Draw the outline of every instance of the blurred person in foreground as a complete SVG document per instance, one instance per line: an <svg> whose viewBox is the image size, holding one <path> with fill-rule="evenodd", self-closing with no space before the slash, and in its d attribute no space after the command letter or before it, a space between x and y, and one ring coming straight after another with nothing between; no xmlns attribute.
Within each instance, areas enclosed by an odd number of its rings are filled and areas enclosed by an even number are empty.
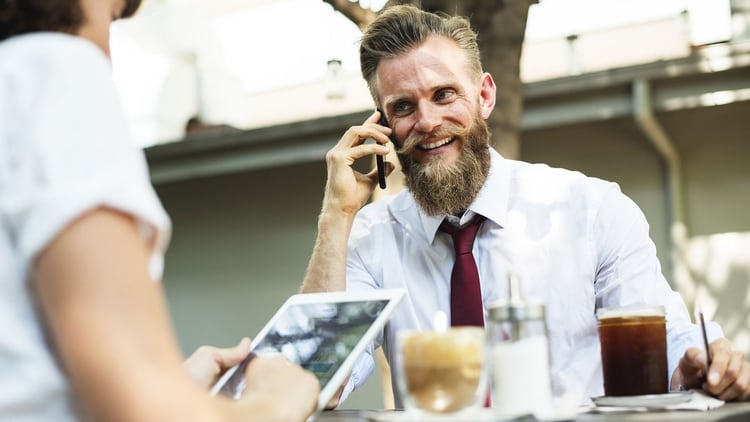
<svg viewBox="0 0 750 422"><path fill-rule="evenodd" d="M467 19L428 13L411 6L396 6L383 10L363 33L360 48L360 67L376 105L390 125L379 125L380 113L376 111L361 125L351 127L326 155L328 174L316 242L301 291L316 291L406 288L409 294L374 347L383 344L388 361L393 362L395 333L403 329L430 329L435 311L445 311L453 321L464 315L451 315L451 274L454 258L452 237L439 228L443 223L462 228L478 217L482 221L472 248L480 279L479 326L484 322L487 304L508 297L508 277L517 273L524 296L541 299L546 305L551 357L551 382L554 395L577 394L584 400L604 394L595 311L602 308L635 305L664 305L667 315L668 364L671 389L700 388L724 400L746 400L750 395L750 368L742 353L735 352L717 324L709 324L710 350L713 361L704 384L706 358L699 329L692 323L683 300L664 279L642 210L614 184L576 172L506 159L490 147L486 121L495 105L496 88L492 76L482 70L476 36ZM387 155L390 136L405 176L406 190L366 205L377 183L376 169L362 175L351 167L356 160L372 154ZM341 399L366 379L372 369L371 351L356 367ZM395 167L387 162L388 174Z"/></svg>
<svg viewBox="0 0 750 422"><path fill-rule="evenodd" d="M242 360L249 352L249 340L244 339L234 348L201 347L184 362L170 322L161 282L161 263L170 233L170 222L151 186L143 154L132 145L111 77L109 57L109 23L134 14L141 0L0 0L0 271L0 420L25 421L61 421L84 420L131 421L213 420L302 421L314 411L319 389L316 377L282 358L256 359L247 367L247 391L240 401L208 395L208 388L223 371Z"/></svg>

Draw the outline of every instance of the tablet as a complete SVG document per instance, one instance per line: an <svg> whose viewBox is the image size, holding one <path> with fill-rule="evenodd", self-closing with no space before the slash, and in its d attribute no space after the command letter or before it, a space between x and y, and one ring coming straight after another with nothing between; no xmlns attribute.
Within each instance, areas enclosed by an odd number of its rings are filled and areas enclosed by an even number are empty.
<svg viewBox="0 0 750 422"><path fill-rule="evenodd" d="M288 298L269 321L253 339L250 354L239 364L226 371L212 388L211 394L222 394L235 399L240 397L246 386L244 376L246 367L255 356L270 356L281 354L294 363L312 372L319 379L321 387L316 414L323 409L349 375L356 361L381 331L392 313L405 295L405 289L382 289L362 292L334 292L297 294Z"/></svg>

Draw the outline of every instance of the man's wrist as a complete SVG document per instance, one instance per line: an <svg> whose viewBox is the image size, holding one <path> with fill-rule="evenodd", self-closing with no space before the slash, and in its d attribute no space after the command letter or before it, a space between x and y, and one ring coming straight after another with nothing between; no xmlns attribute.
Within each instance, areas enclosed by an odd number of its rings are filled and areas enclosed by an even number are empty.
<svg viewBox="0 0 750 422"><path fill-rule="evenodd" d="M322 208L318 218L318 226L319 230L329 226L338 227L344 227L348 232L359 210L354 208L349 208L324 204L323 208Z"/></svg>

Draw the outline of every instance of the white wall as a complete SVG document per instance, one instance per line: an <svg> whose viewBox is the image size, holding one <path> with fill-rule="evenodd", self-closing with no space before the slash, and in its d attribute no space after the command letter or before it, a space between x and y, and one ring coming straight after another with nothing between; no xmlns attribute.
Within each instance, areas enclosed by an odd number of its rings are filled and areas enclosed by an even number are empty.
<svg viewBox="0 0 750 422"><path fill-rule="evenodd" d="M296 293L301 283L317 230L317 220L326 173L323 162L319 164L285 168L158 186L158 193L173 221L174 236L166 257L165 286L178 337L184 352L189 353L201 344L233 345L243 336L254 336L288 296ZM355 392L345 403L344 408L383 408L380 376L376 373L363 388Z"/></svg>

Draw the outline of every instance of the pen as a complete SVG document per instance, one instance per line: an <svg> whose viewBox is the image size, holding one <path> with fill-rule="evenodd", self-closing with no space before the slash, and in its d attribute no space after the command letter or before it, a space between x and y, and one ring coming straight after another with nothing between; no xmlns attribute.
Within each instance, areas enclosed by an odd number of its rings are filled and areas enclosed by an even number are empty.
<svg viewBox="0 0 750 422"><path fill-rule="evenodd" d="M711 357L709 351L709 346L704 319L703 313L699 311L699 315L702 333L703 337L704 345L707 357L707 366L706 371L707 373L711 365Z"/></svg>
<svg viewBox="0 0 750 422"><path fill-rule="evenodd" d="M703 339L706 355L707 362L706 369L706 376L708 375L708 371L711 365L711 357L709 351L709 346L705 324L703 313L701 308L699 302L696 301L696 312L697 312L701 328Z"/></svg>

